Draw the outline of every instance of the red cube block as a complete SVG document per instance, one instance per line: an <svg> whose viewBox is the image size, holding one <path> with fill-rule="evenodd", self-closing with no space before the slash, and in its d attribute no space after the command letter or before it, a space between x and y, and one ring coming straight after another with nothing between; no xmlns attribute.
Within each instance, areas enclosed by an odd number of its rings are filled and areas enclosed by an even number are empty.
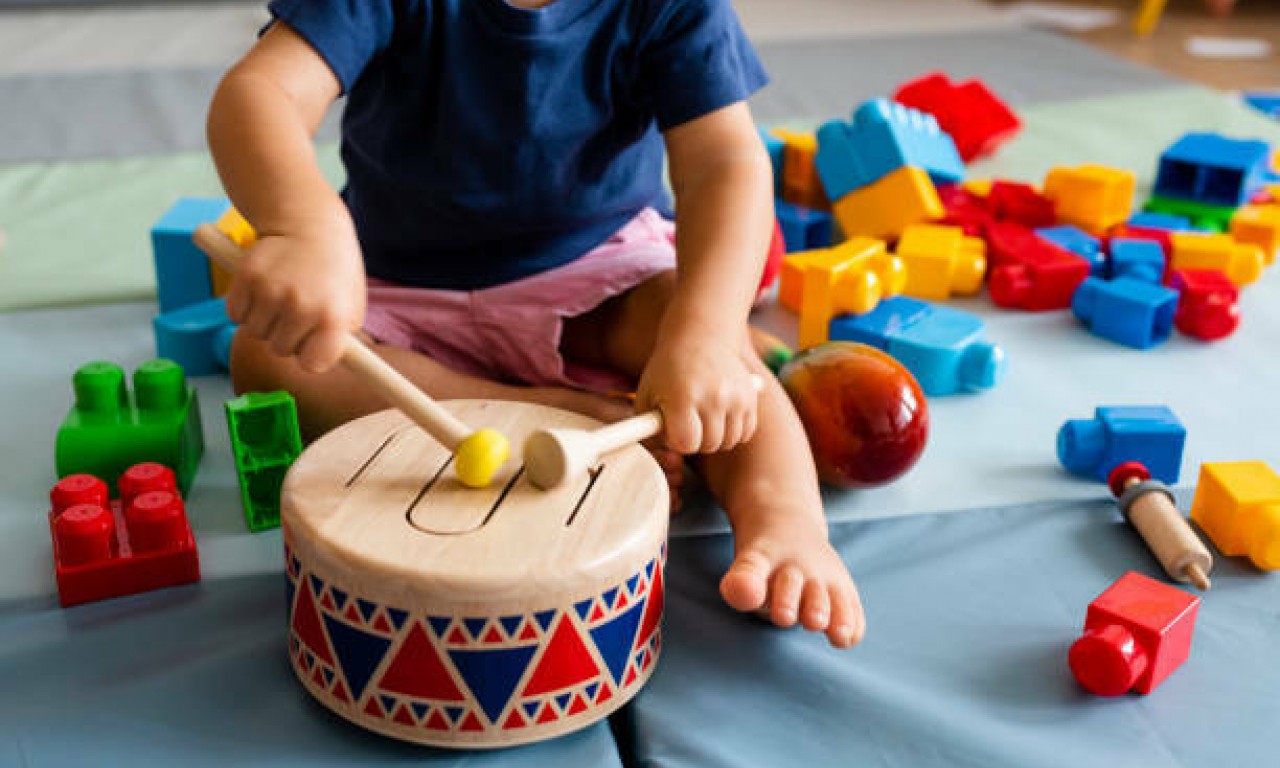
<svg viewBox="0 0 1280 768"><path fill-rule="evenodd" d="M1135 572L1127 572L1090 604L1086 616L1083 635L1072 644L1068 656L1069 667L1077 680L1086 690L1099 695L1116 696L1131 691L1147 694L1160 684L1188 658L1200 601L1198 597Z"/></svg>
<svg viewBox="0 0 1280 768"><path fill-rule="evenodd" d="M147 463L133 466L118 479L123 498L111 502L105 482L88 474L71 475L59 481L52 490L49 518L59 599L63 607L198 581L200 577L197 550L173 471L159 464Z"/></svg>
<svg viewBox="0 0 1280 768"><path fill-rule="evenodd" d="M988 198L988 208L997 220L1014 222L1029 228L1052 227L1056 222L1055 206L1053 201L1036 191L1031 185L1018 182L995 180L992 185Z"/></svg>
<svg viewBox="0 0 1280 768"><path fill-rule="evenodd" d="M934 72L899 86L893 99L901 104L934 115L942 129L951 135L963 160L968 162L991 153L1017 133L1022 125L1015 113L980 80L974 79L954 85L944 73Z"/></svg>
<svg viewBox="0 0 1280 768"><path fill-rule="evenodd" d="M959 184L938 185L937 191L945 211L945 215L938 223L945 225L960 227L966 236L985 237L985 228L995 220L987 206L987 201Z"/></svg>
<svg viewBox="0 0 1280 768"><path fill-rule="evenodd" d="M1176 269L1169 274L1168 285L1180 294L1174 322L1179 331L1192 337L1208 341L1224 338L1235 331L1240 322L1239 289L1225 274L1218 270L1200 269Z"/></svg>
<svg viewBox="0 0 1280 768"><path fill-rule="evenodd" d="M996 222L987 228L988 258L988 288L994 303L999 307L1038 311L1069 308L1076 288L1090 275L1091 266L1088 260L1040 237L1024 226L1011 222Z"/></svg>

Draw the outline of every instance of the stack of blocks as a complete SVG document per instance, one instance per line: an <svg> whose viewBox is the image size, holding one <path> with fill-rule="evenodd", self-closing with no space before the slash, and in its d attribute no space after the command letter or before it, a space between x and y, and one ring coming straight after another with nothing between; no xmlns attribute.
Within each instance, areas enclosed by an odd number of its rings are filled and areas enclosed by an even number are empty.
<svg viewBox="0 0 1280 768"><path fill-rule="evenodd" d="M300 454L302 449L294 400L286 391L268 393L249 393L225 403L229 435L241 492L243 508L248 529L255 532L279 526L281 488L288 469Z"/></svg>

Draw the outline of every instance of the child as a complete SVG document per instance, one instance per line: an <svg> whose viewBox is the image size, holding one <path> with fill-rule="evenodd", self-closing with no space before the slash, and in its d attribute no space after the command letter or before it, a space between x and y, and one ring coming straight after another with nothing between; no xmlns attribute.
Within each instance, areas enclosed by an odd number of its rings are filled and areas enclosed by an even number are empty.
<svg viewBox="0 0 1280 768"><path fill-rule="evenodd" d="M828 540L816 475L804 432L785 394L751 350L747 322L773 223L770 166L744 100L767 79L727 0L276 0L269 5L276 21L220 84L209 115L209 140L224 186L259 235L227 297L229 314L242 325L233 346L232 373L236 390L287 389L296 395L305 432L311 436L385 406L337 363L343 334L360 329L381 355L434 398L478 397L548 403L612 421L632 412L630 404L596 393L635 389L635 410L662 409L667 447L680 454L700 453L706 482L726 509L735 534L735 559L720 583L725 602L739 611L765 611L780 627L799 623L844 648L860 640L865 622L853 581ZM349 181L341 197L325 184L310 140L331 102L346 94L342 150ZM663 149L668 157L678 227L661 218Z"/></svg>

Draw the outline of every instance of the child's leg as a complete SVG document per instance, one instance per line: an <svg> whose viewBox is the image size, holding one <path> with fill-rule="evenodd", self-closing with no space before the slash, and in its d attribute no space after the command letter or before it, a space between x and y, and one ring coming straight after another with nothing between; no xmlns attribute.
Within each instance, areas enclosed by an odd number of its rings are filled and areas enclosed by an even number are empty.
<svg viewBox="0 0 1280 768"><path fill-rule="evenodd" d="M730 452L706 456L701 460L708 486L726 509L735 537L735 560L721 582L722 597L736 610L751 611L766 608L776 625L791 626L798 621L812 631L824 631L834 645L845 647L860 640L865 626L858 594L840 557L829 544L816 472L803 428L784 390L761 363L758 371L767 383L760 399L757 433L752 440ZM609 366L638 377L652 352L658 323L672 294L675 273L665 273L567 324L563 346L566 357ZM741 343L750 344L745 326Z"/></svg>

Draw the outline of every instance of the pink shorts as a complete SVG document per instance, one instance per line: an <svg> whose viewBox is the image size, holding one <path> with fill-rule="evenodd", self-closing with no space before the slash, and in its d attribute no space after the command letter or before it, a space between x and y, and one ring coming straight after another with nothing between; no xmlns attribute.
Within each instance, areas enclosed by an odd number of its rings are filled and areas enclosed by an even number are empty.
<svg viewBox="0 0 1280 768"><path fill-rule="evenodd" d="M604 392L632 390L635 381L615 371L576 364L564 360L559 347L565 319L587 313L610 298L626 292L662 272L675 269L674 225L652 209L645 210L602 244L569 264L509 283L475 291L440 290L411 287L371 278L368 282L368 306L364 330L379 343L415 350L457 371L495 380L541 386L559 385Z"/></svg>

